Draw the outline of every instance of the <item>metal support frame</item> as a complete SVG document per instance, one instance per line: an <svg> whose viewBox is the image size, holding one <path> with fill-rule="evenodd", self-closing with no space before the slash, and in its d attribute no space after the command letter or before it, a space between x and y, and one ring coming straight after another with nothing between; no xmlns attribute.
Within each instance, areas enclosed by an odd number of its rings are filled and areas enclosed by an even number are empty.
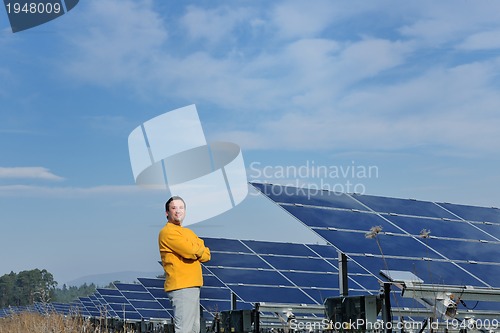
<svg viewBox="0 0 500 333"><path fill-rule="evenodd" d="M500 302L500 288L463 285L429 284L425 284L422 279L409 272L403 271L381 271L381 274L390 280L390 283L398 287L401 291L401 296L405 298L411 298L416 300L427 308L423 309L403 309L399 308L393 309L394 313L400 315L414 315L428 316L428 318L436 318L437 314L442 317L449 319L457 317L460 318L491 319L500 318L500 311L468 310L457 310L457 306L461 300L471 300L493 302Z"/></svg>
<svg viewBox="0 0 500 333"><path fill-rule="evenodd" d="M392 323L392 319L391 304L390 300L391 284L389 283L384 283L383 286L383 306L382 310L383 322L386 323ZM385 332L388 333L392 333L392 329L390 325L385 325Z"/></svg>
<svg viewBox="0 0 500 333"><path fill-rule="evenodd" d="M344 296L344 297L348 296L348 274L347 261L347 257L345 253L339 251L338 256L339 282L339 286L340 296Z"/></svg>
<svg viewBox="0 0 500 333"><path fill-rule="evenodd" d="M319 324L325 320L325 309L324 305L295 304L283 303L275 303L261 302L259 303L255 303L254 309L255 313L255 332L259 332L260 328L275 328L279 329L283 328L283 325L288 325L291 320L296 320L299 322L317 323Z"/></svg>
<svg viewBox="0 0 500 333"><path fill-rule="evenodd" d="M478 300L496 302L500 302L500 288L481 287L469 286L446 285L430 284L417 284L410 282L405 282L402 289L402 297L415 298L434 298L438 297L442 298L449 295L453 295L462 300Z"/></svg>

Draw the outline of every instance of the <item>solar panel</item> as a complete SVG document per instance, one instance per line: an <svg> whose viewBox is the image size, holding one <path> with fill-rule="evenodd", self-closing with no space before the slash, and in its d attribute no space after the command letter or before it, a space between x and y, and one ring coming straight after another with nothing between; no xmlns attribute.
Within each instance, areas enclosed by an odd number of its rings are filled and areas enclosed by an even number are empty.
<svg viewBox="0 0 500 333"><path fill-rule="evenodd" d="M141 318L147 320L166 320L172 317L170 313L161 305L146 288L144 285L140 284L114 283L115 286L119 291L127 300L138 313Z"/></svg>
<svg viewBox="0 0 500 333"><path fill-rule="evenodd" d="M91 316L87 309L85 308L80 299L77 299L70 303L71 305L72 310L74 314L84 316L82 317L87 317Z"/></svg>
<svg viewBox="0 0 500 333"><path fill-rule="evenodd" d="M10 314L9 310L6 308L1 308L0 311L0 318L3 318L9 316Z"/></svg>
<svg viewBox="0 0 500 333"><path fill-rule="evenodd" d="M499 287L500 281L491 278L498 270L499 265L497 255L500 251L500 224L500 210L496 208L488 208L373 196L356 194L343 197L339 202L349 202L348 198L362 205L362 209L339 205L333 198L332 194L325 191L321 192L312 200L306 195L277 185L261 184L252 184L271 199L288 211L326 240L335 248L354 258L376 277L381 265L380 261L371 258L379 256L386 257L386 265L405 266L407 270L415 269L428 270L431 265L433 273L450 285L466 281L474 285ZM373 226L382 226L382 231L373 239L366 239L366 234ZM322 204L318 204L318 196L325 197ZM422 237L421 233L424 228L430 234ZM475 264L473 269L464 263ZM393 270L401 267L388 267ZM445 271L455 272L448 275ZM359 211L368 211L372 213L364 213ZM358 259L367 254L363 259Z"/></svg>
<svg viewBox="0 0 500 333"><path fill-rule="evenodd" d="M89 297L96 305L100 311L102 317L111 318L120 318L120 317L102 295L100 293L98 288L95 293Z"/></svg>
<svg viewBox="0 0 500 333"><path fill-rule="evenodd" d="M282 298L281 302L291 301L297 303L319 302L326 295L339 294L337 267L339 250L348 256L349 294L379 293L384 279L379 275L381 270L397 270L413 272L427 283L499 287L500 264L497 257L500 252L500 209L488 208L354 194L341 194L325 191L300 189L270 184L251 184L328 242L329 246L310 244L296 244L292 246L284 243L270 243L255 241L233 241L218 253L217 240L208 240L217 266L212 272L244 301L248 302ZM288 283L283 283L283 278L292 284L291 291L297 288L303 292L292 297L278 291L289 288ZM249 279L244 274L253 269L262 273L262 277ZM415 303L395 294L397 304ZM283 277L272 279L272 270ZM247 284L255 284L253 293L249 291ZM273 280L280 281L281 289L277 285L271 286ZM247 249L251 249L257 256L253 256ZM258 259L262 259L267 265L262 264ZM236 247L241 253L236 255ZM238 285L237 280L245 282ZM248 259L251 264L243 263ZM381 228L374 231L373 227Z"/></svg>
<svg viewBox="0 0 500 333"><path fill-rule="evenodd" d="M430 237L439 237L465 239L476 240L488 240L495 241L495 238L490 235L486 232L475 225L470 223L456 220L446 220L417 217L403 216L388 216L385 218L410 234L418 236L424 228L430 232Z"/></svg>
<svg viewBox="0 0 500 333"><path fill-rule="evenodd" d="M364 204L369 210L382 213L392 213L415 216L420 216L442 218L455 218L455 216L439 206L432 202L428 202L416 200L383 197L366 195L351 195L354 199Z"/></svg>
<svg viewBox="0 0 500 333"><path fill-rule="evenodd" d="M302 222L313 228L332 228L367 231L373 226L382 226L384 231L395 232L401 232L401 230L396 227L387 220L376 214L368 212L352 211L339 210L322 207L297 206L291 205L283 205L283 207Z"/></svg>
<svg viewBox="0 0 500 333"><path fill-rule="evenodd" d="M94 303L90 298L91 297L79 297L79 299L86 312L88 312L91 316L96 318L100 316L101 314L99 310Z"/></svg>
<svg viewBox="0 0 500 333"><path fill-rule="evenodd" d="M486 222L491 222L500 223L500 209L496 208L479 207L475 206L462 205L446 203L438 203L438 205L444 208L455 215L455 216L465 220L471 221Z"/></svg>
<svg viewBox="0 0 500 333"><path fill-rule="evenodd" d="M315 206L325 206L346 209L366 210L366 208L360 203L343 193L326 191L322 190L302 188L269 184L252 183L252 185L261 191L265 195L276 202L298 204L305 204Z"/></svg>
<svg viewBox="0 0 500 333"><path fill-rule="evenodd" d="M165 280L156 278L138 278L138 280L143 286L164 309L168 312L169 316L168 318L172 318L173 310L167 294L164 290L164 284Z"/></svg>
<svg viewBox="0 0 500 333"><path fill-rule="evenodd" d="M97 288L96 292L100 294L103 298L113 310L120 319L125 320L141 320L142 318L136 310L130 303L127 298L122 295L118 289L109 289Z"/></svg>
<svg viewBox="0 0 500 333"><path fill-rule="evenodd" d="M318 257L316 253L304 245L298 244L251 241L219 242L219 239L207 238L204 243L211 244L212 260L203 265L216 278L217 285L224 284L224 288L217 287L218 290L224 290L223 294L214 290L210 297L219 299L218 307L225 306L225 310L229 310L231 305L230 301L231 292L235 294L240 301L237 308L248 308L253 302L284 302L293 300L301 303L318 304L316 295L318 290L310 291L315 294L312 296L304 291L292 280L304 281L304 273L300 276L294 275L293 272L319 272L327 273L336 269L326 261ZM289 276L284 275L280 270L281 266L286 266ZM205 287L201 290L209 291L210 280L206 279ZM242 245L247 249L244 253ZM220 249L217 244L223 245Z"/></svg>
<svg viewBox="0 0 500 333"><path fill-rule="evenodd" d="M236 253L236 255L229 253L218 252L216 256L212 256L209 266L230 267L248 268L265 269L272 269L265 261L255 255L242 253ZM216 247L210 247L212 248L216 249Z"/></svg>

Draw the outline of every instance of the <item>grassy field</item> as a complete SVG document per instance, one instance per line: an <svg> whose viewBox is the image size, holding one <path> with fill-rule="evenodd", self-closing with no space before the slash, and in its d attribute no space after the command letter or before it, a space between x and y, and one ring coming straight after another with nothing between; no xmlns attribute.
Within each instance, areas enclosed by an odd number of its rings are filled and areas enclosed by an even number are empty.
<svg viewBox="0 0 500 333"><path fill-rule="evenodd" d="M80 318L75 318L65 317L59 314L54 314L42 315L34 313L21 313L0 319L0 333L94 333L98 332L103 333L108 333L107 328L94 328L91 323Z"/></svg>

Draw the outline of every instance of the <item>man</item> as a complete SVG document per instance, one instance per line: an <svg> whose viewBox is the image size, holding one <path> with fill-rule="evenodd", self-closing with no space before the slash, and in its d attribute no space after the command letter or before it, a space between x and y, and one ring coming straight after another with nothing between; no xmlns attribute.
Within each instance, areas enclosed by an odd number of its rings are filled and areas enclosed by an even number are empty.
<svg viewBox="0 0 500 333"><path fill-rule="evenodd" d="M203 241L191 230L181 226L185 216L186 206L184 201L181 197L173 196L165 204L167 223L160 231L158 241L162 263L166 276L164 287L173 306L175 333L200 333L200 288L203 284L201 262L208 262L211 256L209 248L205 246Z"/></svg>

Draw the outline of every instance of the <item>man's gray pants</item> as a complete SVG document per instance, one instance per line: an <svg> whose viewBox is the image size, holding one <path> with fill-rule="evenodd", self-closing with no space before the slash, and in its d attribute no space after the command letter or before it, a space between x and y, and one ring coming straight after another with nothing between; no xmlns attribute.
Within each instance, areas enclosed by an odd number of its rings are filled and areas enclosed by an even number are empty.
<svg viewBox="0 0 500 333"><path fill-rule="evenodd" d="M181 289L168 292L168 296L172 304L174 313L174 317L175 333L200 333L200 288L198 287Z"/></svg>

